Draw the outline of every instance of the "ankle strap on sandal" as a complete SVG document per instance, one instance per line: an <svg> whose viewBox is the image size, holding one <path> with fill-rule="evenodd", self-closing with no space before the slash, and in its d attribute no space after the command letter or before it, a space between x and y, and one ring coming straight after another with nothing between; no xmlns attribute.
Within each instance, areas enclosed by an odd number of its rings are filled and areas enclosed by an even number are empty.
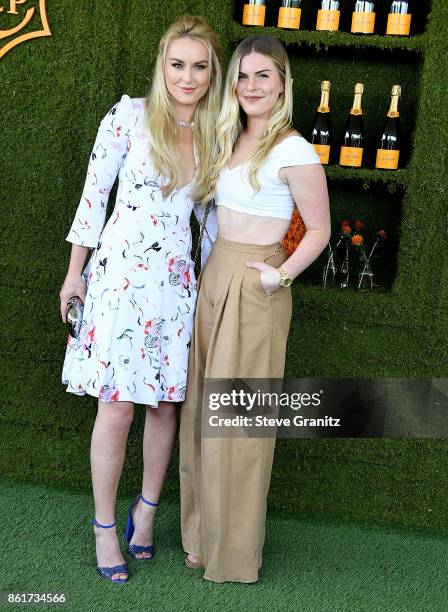
<svg viewBox="0 0 448 612"><path fill-rule="evenodd" d="M156 507L158 506L158 502L152 502L145 499L141 493L140 495L140 499L146 504L150 506Z"/></svg>
<svg viewBox="0 0 448 612"><path fill-rule="evenodd" d="M101 524L95 519L97 518L93 518L91 522L92 524L93 525L100 528L104 528L107 529L112 528L116 526L116 522L112 523L114 524L106 525Z"/></svg>

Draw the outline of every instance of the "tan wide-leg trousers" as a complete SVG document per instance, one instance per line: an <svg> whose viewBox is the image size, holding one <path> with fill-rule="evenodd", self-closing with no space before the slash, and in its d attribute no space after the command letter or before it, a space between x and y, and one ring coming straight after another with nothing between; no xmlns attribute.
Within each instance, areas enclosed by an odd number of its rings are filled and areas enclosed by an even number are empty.
<svg viewBox="0 0 448 612"><path fill-rule="evenodd" d="M218 237L199 280L199 292L195 318L195 328L190 353L187 396L181 412L180 441L180 470L182 538L184 551L199 556L205 570L204 578L217 582L256 582L261 564L265 530L266 503L276 437L260 438L221 438L201 437L202 399L199 395L198 383L205 378L283 378L287 336L291 317L291 290L282 288L271 296L266 295L259 281L260 271L245 266L248 261L266 261L279 266L286 258L279 244L264 246L235 243ZM271 257L275 251L277 260Z"/></svg>

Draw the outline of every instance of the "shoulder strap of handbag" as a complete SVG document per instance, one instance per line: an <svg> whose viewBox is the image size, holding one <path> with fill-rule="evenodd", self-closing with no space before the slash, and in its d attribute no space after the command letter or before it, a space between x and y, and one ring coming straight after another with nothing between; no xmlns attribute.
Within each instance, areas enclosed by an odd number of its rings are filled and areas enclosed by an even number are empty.
<svg viewBox="0 0 448 612"><path fill-rule="evenodd" d="M199 255L201 251L201 246L204 233L207 221L208 216L211 209L214 204L214 199L210 199L207 203L205 207L204 215L201 222L198 243L196 247L194 258L194 263L195 269L198 262Z"/></svg>

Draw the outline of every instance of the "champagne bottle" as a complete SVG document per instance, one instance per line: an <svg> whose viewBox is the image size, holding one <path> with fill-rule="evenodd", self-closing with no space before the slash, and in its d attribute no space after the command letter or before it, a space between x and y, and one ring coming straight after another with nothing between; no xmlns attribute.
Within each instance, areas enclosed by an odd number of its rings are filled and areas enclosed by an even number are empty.
<svg viewBox="0 0 448 612"><path fill-rule="evenodd" d="M412 14L410 12L408 0L392 0L389 12L387 24L386 34L393 35L409 35Z"/></svg>
<svg viewBox="0 0 448 612"><path fill-rule="evenodd" d="M301 11L301 0L282 0L281 5L279 9L278 22L278 27L288 29L300 29Z"/></svg>
<svg viewBox="0 0 448 612"><path fill-rule="evenodd" d="M354 10L352 16L351 32L353 33L374 34L375 18L375 1L362 1L356 0Z"/></svg>
<svg viewBox="0 0 448 612"><path fill-rule="evenodd" d="M400 151L401 139L400 125L398 107L398 102L401 95L401 87L395 84L392 89L390 109L387 114L387 118L383 128L377 153L375 167L381 169L389 169L394 170L398 168L398 164Z"/></svg>
<svg viewBox="0 0 448 612"><path fill-rule="evenodd" d="M321 8L318 11L317 17L316 30L320 31L324 30L331 31L337 31L339 27L340 10L339 9L340 2L337 0L321 0L320 5Z"/></svg>
<svg viewBox="0 0 448 612"><path fill-rule="evenodd" d="M342 166L358 168L362 166L362 161L364 142L365 141L363 115L362 111L361 102L364 87L362 83L356 83L355 89L353 106L346 124L345 129L342 146L341 147L339 164Z"/></svg>
<svg viewBox="0 0 448 612"><path fill-rule="evenodd" d="M246 0L244 5L243 12L242 24L248 26L264 26L265 21L266 5L265 0Z"/></svg>
<svg viewBox="0 0 448 612"><path fill-rule="evenodd" d="M316 113L312 128L310 140L319 157L322 164L327 165L329 162L330 151L332 136L329 101L330 83L329 81L322 81L321 86L321 100Z"/></svg>

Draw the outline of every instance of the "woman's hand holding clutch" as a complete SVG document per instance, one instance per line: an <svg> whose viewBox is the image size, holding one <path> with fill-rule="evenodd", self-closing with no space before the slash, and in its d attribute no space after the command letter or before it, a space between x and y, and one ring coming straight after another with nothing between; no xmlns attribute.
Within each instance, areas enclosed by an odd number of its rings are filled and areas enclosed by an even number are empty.
<svg viewBox="0 0 448 612"><path fill-rule="evenodd" d="M60 292L60 307L61 317L64 323L66 323L67 302L74 296L79 296L83 302L85 301L86 289L85 283L81 275L70 273L68 273Z"/></svg>

